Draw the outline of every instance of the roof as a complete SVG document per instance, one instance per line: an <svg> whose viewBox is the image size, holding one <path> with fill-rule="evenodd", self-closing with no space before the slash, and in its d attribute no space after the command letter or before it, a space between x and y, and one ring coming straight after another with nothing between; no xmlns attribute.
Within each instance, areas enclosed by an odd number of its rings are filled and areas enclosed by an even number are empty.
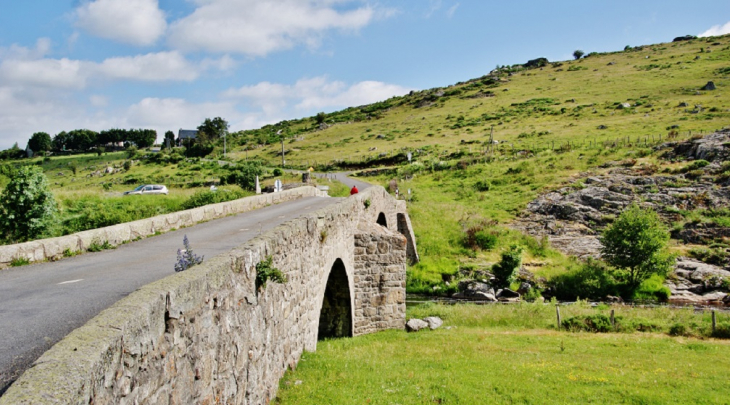
<svg viewBox="0 0 730 405"><path fill-rule="evenodd" d="M179 129L178 136L179 139L195 139L197 135L198 130L189 130Z"/></svg>

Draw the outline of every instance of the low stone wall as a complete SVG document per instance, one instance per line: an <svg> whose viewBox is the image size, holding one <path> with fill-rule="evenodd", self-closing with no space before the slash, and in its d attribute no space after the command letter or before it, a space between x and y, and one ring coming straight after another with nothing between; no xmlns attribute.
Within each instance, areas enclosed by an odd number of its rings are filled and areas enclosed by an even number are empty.
<svg viewBox="0 0 730 405"><path fill-rule="evenodd" d="M330 274L344 267L351 299L352 331L354 335L405 326L405 266L407 238L396 232L396 221L385 227L374 225L380 212L395 220L399 204L380 187L373 187L340 203L286 223L238 248L187 270L143 287L100 314L50 349L0 397L0 405L41 404L266 404L275 398L279 380L287 369L295 367L304 350L315 351L323 299ZM265 289L256 289L256 264L272 255L274 265L285 273L288 279L284 284L269 282Z"/></svg>
<svg viewBox="0 0 730 405"><path fill-rule="evenodd" d="M106 242L113 246L117 246L123 243L176 229L191 226L201 222L253 210L274 204L310 196L326 196L324 192L318 190L314 187L307 186L281 192L254 196L245 198L191 209L126 223L81 232L60 237L39 240L18 244L0 246L0 269L8 267L13 260L20 259L26 259L32 262L50 261L57 260L63 257L65 251L72 253L85 252L93 243L102 244Z"/></svg>

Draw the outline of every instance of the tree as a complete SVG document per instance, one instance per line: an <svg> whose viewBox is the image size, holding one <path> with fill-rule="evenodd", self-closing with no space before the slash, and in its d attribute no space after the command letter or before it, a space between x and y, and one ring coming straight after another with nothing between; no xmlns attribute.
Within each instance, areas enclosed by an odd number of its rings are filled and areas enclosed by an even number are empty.
<svg viewBox="0 0 730 405"><path fill-rule="evenodd" d="M637 204L633 204L621 213L619 217L608 227L604 231L600 239L603 245L601 252L604 260L611 265L619 269L618 276L624 280L631 293L636 290L642 282L654 274L665 276L671 268L675 258L666 253L666 246L670 236L666 228L655 211L640 208Z"/></svg>
<svg viewBox="0 0 730 405"><path fill-rule="evenodd" d="M509 249L501 254L501 261L492 267L492 271L496 279L497 287L502 288L507 288L514 281L515 276L521 265L523 248L513 244Z"/></svg>
<svg viewBox="0 0 730 405"><path fill-rule="evenodd" d="M229 128L228 122L220 117L217 117L213 119L206 118L204 122L197 128L198 133L197 136L196 141L202 143L211 143L224 136L227 132Z"/></svg>
<svg viewBox="0 0 730 405"><path fill-rule="evenodd" d="M32 135L28 142L28 146L34 153L45 152L51 150L52 145L52 141L50 135L44 132L37 132Z"/></svg>
<svg viewBox="0 0 730 405"><path fill-rule="evenodd" d="M326 114L324 112L320 112L316 114L315 118L316 122L318 125L324 123L324 122L326 118Z"/></svg>
<svg viewBox="0 0 730 405"><path fill-rule="evenodd" d="M165 132L165 133L162 145L163 148L170 147L170 148L174 146L175 144L175 133L169 130Z"/></svg>
<svg viewBox="0 0 730 405"><path fill-rule="evenodd" d="M581 50L575 50L573 53L573 57L577 60L583 57L585 53Z"/></svg>
<svg viewBox="0 0 730 405"><path fill-rule="evenodd" d="M221 178L221 184L236 184L245 190L255 190L255 182L256 176L260 176L264 173L260 162L256 161L249 161L238 165L237 164L236 168L227 175Z"/></svg>
<svg viewBox="0 0 730 405"><path fill-rule="evenodd" d="M19 169L0 195L0 231L7 242L15 243L49 236L56 222L56 215L58 211L57 204L50 190L47 179L40 168L36 166L26 166Z"/></svg>

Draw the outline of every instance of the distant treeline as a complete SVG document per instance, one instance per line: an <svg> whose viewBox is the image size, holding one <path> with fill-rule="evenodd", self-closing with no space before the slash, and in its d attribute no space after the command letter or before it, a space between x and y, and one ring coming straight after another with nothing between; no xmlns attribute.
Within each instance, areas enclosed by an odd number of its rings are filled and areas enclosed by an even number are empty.
<svg viewBox="0 0 730 405"><path fill-rule="evenodd" d="M141 148L152 146L156 140L157 132L151 129L111 129L98 132L85 129L80 129L67 132L63 131L53 137L51 149L55 151L70 150L88 150L95 147L121 143L125 145L135 145Z"/></svg>

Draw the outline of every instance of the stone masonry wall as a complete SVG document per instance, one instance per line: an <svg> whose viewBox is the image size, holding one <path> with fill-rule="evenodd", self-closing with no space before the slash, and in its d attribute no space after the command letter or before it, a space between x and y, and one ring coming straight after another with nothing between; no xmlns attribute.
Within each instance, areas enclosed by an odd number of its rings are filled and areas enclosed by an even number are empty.
<svg viewBox="0 0 730 405"><path fill-rule="evenodd" d="M360 233L355 235L354 262L355 305L354 324L354 336L390 329L402 328L405 323L406 249L406 238L401 234L372 223L362 223L359 227Z"/></svg>
<svg viewBox="0 0 730 405"><path fill-rule="evenodd" d="M84 252L94 243L101 244L108 241L113 247L139 238L146 237L218 218L249 211L279 203L310 196L322 196L327 194L311 186L307 186L276 193L254 196L232 201L225 202L121 224L81 232L60 237L44 239L17 244L0 246L0 269L8 267L13 260L23 258L27 259L31 262L62 259L65 250L72 252Z"/></svg>
<svg viewBox="0 0 730 405"><path fill-rule="evenodd" d="M230 252L205 261L200 265L145 286L103 312L50 349L0 397L0 405L42 404L265 404L275 398L279 380L287 368L295 367L304 350L316 350L319 317L325 288L330 271L338 259L344 263L353 302L350 307L363 313L352 318L359 321L355 335L388 328L404 328L405 243L403 236L381 227L371 227L380 211L395 219L397 204L381 187L374 187L317 212L286 223ZM274 265L286 274L288 281L282 284L268 282L266 289L255 289L255 265L271 255ZM388 228L396 229L394 220Z"/></svg>

